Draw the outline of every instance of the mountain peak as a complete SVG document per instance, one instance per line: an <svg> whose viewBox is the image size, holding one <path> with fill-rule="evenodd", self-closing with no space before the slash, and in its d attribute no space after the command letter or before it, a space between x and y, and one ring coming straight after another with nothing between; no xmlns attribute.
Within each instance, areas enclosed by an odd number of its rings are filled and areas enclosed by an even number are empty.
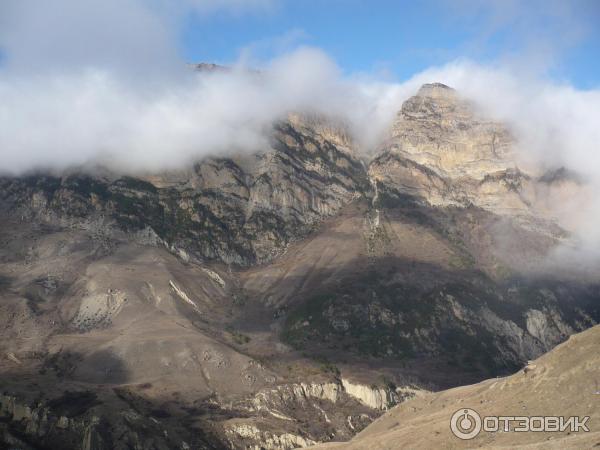
<svg viewBox="0 0 600 450"><path fill-rule="evenodd" d="M213 63L201 62L199 63L191 63L188 65L195 70L201 72L226 72L231 70L229 67Z"/></svg>
<svg viewBox="0 0 600 450"><path fill-rule="evenodd" d="M436 82L434 83L429 83L423 84L419 90L416 95L420 97L434 97L432 98L455 96L457 92L452 88L442 83Z"/></svg>

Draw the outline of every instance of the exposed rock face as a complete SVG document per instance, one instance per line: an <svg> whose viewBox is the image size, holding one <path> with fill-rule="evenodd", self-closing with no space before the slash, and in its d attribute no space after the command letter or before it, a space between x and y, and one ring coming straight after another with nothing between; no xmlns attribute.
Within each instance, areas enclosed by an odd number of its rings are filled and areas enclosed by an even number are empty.
<svg viewBox="0 0 600 450"><path fill-rule="evenodd" d="M177 437L169 438L168 432L158 429L153 430L149 427L145 427L143 436L136 430L145 420L133 411L117 414L111 418L92 415L69 417L56 412L53 408L58 402L50 405L45 404L29 405L12 396L0 395L0 429L2 442L20 449L47 448L75 448L83 450L107 450L127 447L149 450L156 448L186 448L186 442ZM62 407L75 411L83 403L95 400L95 396L89 393L72 393L64 397ZM117 445L113 439L120 434L120 441ZM108 430L114 427L113 434Z"/></svg>
<svg viewBox="0 0 600 450"><path fill-rule="evenodd" d="M271 148L255 154L226 159L209 159L195 165L192 170L149 176L142 180L126 177L73 175L60 177L42 176L2 180L0 187L1 195L16 212L29 220L42 220L54 223L90 226L94 218L101 231L107 232L107 226L113 223L119 228L138 233L141 239L161 241L176 253L181 249L195 260L216 260L244 266L268 261L284 251L287 245L303 236L325 218L335 214L342 207L363 193L367 186L366 175L363 166L354 153L352 145L342 129L325 125L310 127L299 116L292 116L289 121L275 125Z"/></svg>
<svg viewBox="0 0 600 450"><path fill-rule="evenodd" d="M397 116L388 142L370 165L369 174L373 181L381 184L385 195L395 197L405 195L415 197L435 206L463 206L474 205L496 213L517 216L539 215L536 205L538 200L536 175L521 171L517 164L513 137L504 125L490 120L482 119L473 106L461 98L454 89L439 83L424 85L417 94L406 101Z"/></svg>
<svg viewBox="0 0 600 450"><path fill-rule="evenodd" d="M488 174L515 168L514 154L512 146L513 141L507 129L501 124L490 121L483 120L474 113L473 107L460 97L452 88L438 83L424 85L417 94L406 101L403 105L392 128L390 149L407 156L416 163L429 168L441 177L456 180L467 178L482 181Z"/></svg>
<svg viewBox="0 0 600 450"><path fill-rule="evenodd" d="M381 410L386 410L399 402L400 397L397 391L395 390L369 386L353 382L347 379L342 378L342 385L347 393L372 409Z"/></svg>
<svg viewBox="0 0 600 450"><path fill-rule="evenodd" d="M252 405L256 410L269 409L269 404L278 403L282 404L289 403L304 403L313 399L326 400L334 404L339 400L342 390L338 383L328 382L330 383L310 383L312 384L302 383L279 386L273 390L259 392L252 400Z"/></svg>
<svg viewBox="0 0 600 450"><path fill-rule="evenodd" d="M230 440L229 442L232 448L240 448L240 439L244 441L256 442L256 444L242 444L244 449L253 450L287 450L299 448L304 448L316 444L316 442L309 439L308 440L300 436L288 433L279 434L279 435L263 431L253 425L243 424L233 425L225 431Z"/></svg>
<svg viewBox="0 0 600 450"><path fill-rule="evenodd" d="M252 397L230 406L232 411L248 411L253 415L253 419L233 419L222 424L224 432L231 448L266 448L283 449L303 447L314 444L315 440L324 441L349 437L367 425L374 417L390 407L415 395L415 390L409 387L398 388L370 386L341 377L342 379L328 382L299 383L285 384L261 390ZM307 428L298 427L298 422L310 424ZM278 431L273 430L274 421L279 424Z"/></svg>

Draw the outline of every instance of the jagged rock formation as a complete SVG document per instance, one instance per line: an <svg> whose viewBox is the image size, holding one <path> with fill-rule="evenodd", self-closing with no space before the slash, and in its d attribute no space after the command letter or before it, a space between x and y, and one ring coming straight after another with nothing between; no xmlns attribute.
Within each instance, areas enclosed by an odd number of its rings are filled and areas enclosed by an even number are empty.
<svg viewBox="0 0 600 450"><path fill-rule="evenodd" d="M81 417L81 412L99 402L95 394L88 391L82 392L67 392L60 398L55 399L46 404L27 404L12 396L0 395L0 433L1 442L15 448L27 450L41 448L75 448L83 450L102 450L119 447L126 448L190 448L183 436L196 446L203 447L211 444L198 437L193 437L175 428L166 428L155 423L149 426L146 419L134 411L127 411L121 414L100 416L88 415ZM119 442L115 442L115 438L119 438Z"/></svg>
<svg viewBox="0 0 600 450"><path fill-rule="evenodd" d="M271 145L258 153L204 159L186 170L129 177L103 171L32 175L0 179L0 376L3 388L2 442L33 448L61 441L61 448L258 448L287 449L325 441L349 439L387 409L421 393L507 373L600 320L598 276L550 272L543 263L567 234L555 223L540 199L549 193L581 182L566 172L523 171L515 159L513 138L504 126L483 118L448 86L428 84L402 106L388 140L368 161L352 141L352 131L333 120L297 114L273 126ZM65 402L82 406L76 410L65 409Z"/></svg>
<svg viewBox="0 0 600 450"><path fill-rule="evenodd" d="M525 172L519 165L514 139L505 125L484 118L452 88L439 83L423 85L416 95L406 101L399 112L391 130L389 139L370 165L369 174L373 182L381 184L382 195L396 198L407 196L419 199L435 206L464 206L473 205L495 213L530 219L543 219L546 206L547 191L543 184L558 181L546 173L540 174L540 169L532 171L530 166Z"/></svg>
<svg viewBox="0 0 600 450"><path fill-rule="evenodd" d="M60 177L38 176L3 180L0 186L1 196L13 209L12 213L25 219L89 227L96 223L102 229L113 222L118 228L133 232L145 231L145 241L163 242L174 250L183 249L186 255L196 261L213 260L244 266L269 261L284 251L287 245L306 234L325 218L333 215L365 190L367 185L363 166L352 153L352 143L330 126L310 127L296 116L289 121L277 125L273 133L272 148L260 153L228 159L220 158L209 159L195 165L191 170L138 178L73 174Z"/></svg>
<svg viewBox="0 0 600 450"><path fill-rule="evenodd" d="M501 124L490 121L483 121L476 117L472 107L451 88L439 83L423 86L416 95L404 103L393 125L389 141L370 166L370 176L397 195L408 195L422 199L433 205L457 205L464 206L470 203L495 210L506 209L527 209L527 205L519 198L521 175L515 164L511 135Z"/></svg>

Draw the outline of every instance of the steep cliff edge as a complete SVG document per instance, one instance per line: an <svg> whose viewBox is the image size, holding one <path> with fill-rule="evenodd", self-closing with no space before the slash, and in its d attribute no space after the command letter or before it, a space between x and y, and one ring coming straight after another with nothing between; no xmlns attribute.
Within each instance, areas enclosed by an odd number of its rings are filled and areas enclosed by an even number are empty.
<svg viewBox="0 0 600 450"><path fill-rule="evenodd" d="M242 266L267 262L283 252L288 244L305 236L325 218L335 215L342 207L364 193L368 186L364 168L343 129L321 123L317 126L297 115L274 126L270 148L254 154L240 155L230 158L209 158L196 164L188 170L142 176L137 178L116 175L105 171L77 172L56 176L42 174L0 180L0 192L5 212L24 220L71 226L93 223L109 235L113 228L141 234L148 242L163 243L175 253L185 254L196 261L216 261Z"/></svg>
<svg viewBox="0 0 600 450"><path fill-rule="evenodd" d="M439 83L423 85L417 94L406 101L398 113L387 140L369 166L369 174L372 181L381 185L382 194L393 199L404 196L414 197L434 206L475 206L498 214L511 216L542 231L555 235L559 231L549 223L553 218L548 197L552 195L560 195L550 189L564 182L574 186L560 188L564 193L577 184L576 178L562 180L552 176L558 168L533 167L530 163L525 163L518 150L518 143L505 125L486 118L474 105L462 98L454 89Z"/></svg>

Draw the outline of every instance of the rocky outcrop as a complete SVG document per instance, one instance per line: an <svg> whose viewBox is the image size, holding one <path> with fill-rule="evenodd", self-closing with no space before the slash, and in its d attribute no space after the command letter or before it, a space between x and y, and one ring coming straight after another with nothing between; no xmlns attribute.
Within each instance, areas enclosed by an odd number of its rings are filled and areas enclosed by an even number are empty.
<svg viewBox="0 0 600 450"><path fill-rule="evenodd" d="M199 309L195 302L189 298L189 296L171 280L169 280L169 285L172 290L176 295L178 297L186 303L190 305L194 310L199 311Z"/></svg>
<svg viewBox="0 0 600 450"><path fill-rule="evenodd" d="M307 446L311 443L337 439L344 439L359 431L385 410L392 406L413 396L417 391L409 387L405 388L370 386L343 378L323 382L282 384L275 387L261 390L249 398L230 406L232 413L243 416L242 412L250 412L254 418L250 421L243 419L233 419L223 424L225 434L229 437L229 442L232 448L266 448L283 449ZM299 428L299 424L314 421L314 426ZM278 424L277 433L273 427L274 423Z"/></svg>
<svg viewBox="0 0 600 450"><path fill-rule="evenodd" d="M299 448L304 448L316 444L316 442L298 435L289 433L278 434L274 434L268 431L264 431L251 424L244 423L240 423L229 426L225 432L229 444L232 449L243 448L249 450L289 450Z"/></svg>
<svg viewBox="0 0 600 450"><path fill-rule="evenodd" d="M114 235L115 229L128 231L146 242L162 242L175 253L182 253L196 260L215 260L244 266L269 261L283 252L288 244L302 237L325 218L334 215L344 206L368 189L365 171L347 134L343 127L306 117L295 115L288 120L275 125L272 134L271 147L252 155L206 159L189 170L151 175L141 178L122 177L100 172L90 175L80 173L56 177L47 175L0 179L0 200L4 200L15 216L55 224L78 226L93 219L101 222L104 233Z"/></svg>
<svg viewBox="0 0 600 450"><path fill-rule="evenodd" d="M495 213L517 217L539 216L546 207L539 203L547 201L547 189L541 185L535 173L528 173L518 166L514 139L504 125L487 119L453 89L440 83L425 84L417 94L406 101L398 113L388 140L369 166L369 175L380 187L384 201L396 201L403 196L408 196L435 206L463 206L474 205Z"/></svg>
<svg viewBox="0 0 600 450"><path fill-rule="evenodd" d="M159 448L176 448L181 449L202 448L215 449L210 443L187 436L188 442L183 439L187 437L151 417L144 417L130 409L115 411L108 414L100 409L91 411L95 404L101 404L91 392L67 392L62 398L51 401L30 404L14 396L0 394L0 442L14 445L14 448L59 448L67 450L122 450L132 448L143 450L151 450ZM82 410L87 402L89 409L86 413Z"/></svg>
<svg viewBox="0 0 600 450"><path fill-rule="evenodd" d="M315 383L300 383L281 385L275 388L258 392L251 401L251 407L258 411L270 411L275 407L292 408L308 404L312 400L324 400L333 404L343 401L347 401L348 396L368 407L375 410L385 410L411 396L416 392L413 388L405 387L382 387L375 385L366 385L343 377L335 382Z"/></svg>
<svg viewBox="0 0 600 450"><path fill-rule="evenodd" d="M513 140L505 126L482 118L475 113L473 106L459 96L454 89L439 83L423 85L417 94L404 102L392 127L390 149L410 158L414 163L428 168L439 177L454 180L468 178L480 181L490 174L504 171L515 168Z"/></svg>
<svg viewBox="0 0 600 450"><path fill-rule="evenodd" d="M400 399L400 395L395 390L383 388L375 386L369 386L362 384L356 383L344 378L341 379L343 388L348 395L352 396L365 405L376 410L386 410L390 407L398 403Z"/></svg>
<svg viewBox="0 0 600 450"><path fill-rule="evenodd" d="M43 405L33 406L28 405L9 395L0 395L0 419L8 425L0 425L6 435L17 441L32 441L35 449L36 443L41 441L48 445L55 442L60 448L62 442L74 441L79 443L78 447L84 450L106 450L111 447L100 434L98 430L101 420L95 416L85 419L73 419L63 416L58 416L52 413L51 409Z"/></svg>
<svg viewBox="0 0 600 450"><path fill-rule="evenodd" d="M549 350L564 340L568 336L576 332L567 322L566 324L560 313L553 308L546 307L542 310L532 309L526 312L526 328L528 333L536 338L543 346L544 352Z"/></svg>
<svg viewBox="0 0 600 450"><path fill-rule="evenodd" d="M332 403L336 403L339 399L342 392L342 387L337 383L329 382L323 383L296 383L277 386L276 388L258 392L251 401L252 408L258 411L264 410L269 411L275 406L292 407L303 405L312 400L326 400Z"/></svg>

